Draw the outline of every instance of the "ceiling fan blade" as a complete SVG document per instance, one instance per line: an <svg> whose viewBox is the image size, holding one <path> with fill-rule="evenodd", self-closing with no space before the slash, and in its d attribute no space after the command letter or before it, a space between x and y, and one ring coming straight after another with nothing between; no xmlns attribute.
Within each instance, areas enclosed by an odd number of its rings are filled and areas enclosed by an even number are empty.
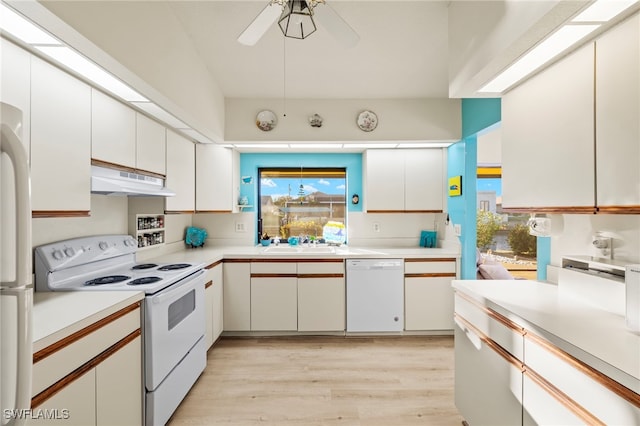
<svg viewBox="0 0 640 426"><path fill-rule="evenodd" d="M270 3L259 14L246 29L242 32L238 38L238 42L244 45L251 46L255 45L279 17L283 11L283 6L277 3Z"/></svg>
<svg viewBox="0 0 640 426"><path fill-rule="evenodd" d="M313 9L314 17L319 24L323 27L338 41L347 47L353 47L359 42L359 36L339 14L335 10L325 3L318 3Z"/></svg>

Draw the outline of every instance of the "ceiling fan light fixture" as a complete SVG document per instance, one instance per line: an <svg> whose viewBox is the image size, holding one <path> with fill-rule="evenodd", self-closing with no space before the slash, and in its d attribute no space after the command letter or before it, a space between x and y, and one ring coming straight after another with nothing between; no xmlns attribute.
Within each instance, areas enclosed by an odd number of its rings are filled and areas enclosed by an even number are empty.
<svg viewBox="0 0 640 426"><path fill-rule="evenodd" d="M313 12L305 0L288 0L285 5L282 14L278 20L278 24L282 31L285 37L300 39L304 39L316 31L317 29L316 25L313 19Z"/></svg>

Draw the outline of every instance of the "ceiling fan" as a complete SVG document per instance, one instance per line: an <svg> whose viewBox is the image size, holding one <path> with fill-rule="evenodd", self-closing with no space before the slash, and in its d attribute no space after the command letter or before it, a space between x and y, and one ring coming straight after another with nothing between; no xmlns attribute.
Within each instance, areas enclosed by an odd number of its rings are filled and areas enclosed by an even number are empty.
<svg viewBox="0 0 640 426"><path fill-rule="evenodd" d="M323 0L270 0L268 4L238 38L239 43L249 46L255 45L273 24L277 21L285 37L303 39L316 31L316 21L342 44L348 47L354 47L359 41L359 35Z"/></svg>

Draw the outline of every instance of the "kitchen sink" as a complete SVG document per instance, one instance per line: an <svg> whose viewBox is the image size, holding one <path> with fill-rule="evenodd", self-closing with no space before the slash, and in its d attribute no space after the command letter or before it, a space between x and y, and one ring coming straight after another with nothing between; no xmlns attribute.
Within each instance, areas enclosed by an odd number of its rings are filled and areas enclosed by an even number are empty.
<svg viewBox="0 0 640 426"><path fill-rule="evenodd" d="M278 246L272 245L263 249L261 253L268 254L331 254L335 253L335 247L329 246Z"/></svg>

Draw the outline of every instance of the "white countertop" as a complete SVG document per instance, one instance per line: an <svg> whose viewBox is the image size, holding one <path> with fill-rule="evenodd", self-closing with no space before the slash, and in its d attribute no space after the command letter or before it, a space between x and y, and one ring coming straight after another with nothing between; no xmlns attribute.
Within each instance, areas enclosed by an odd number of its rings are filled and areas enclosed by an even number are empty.
<svg viewBox="0 0 640 426"><path fill-rule="evenodd" d="M453 280L453 287L473 297L522 326L539 334L563 350L634 391L640 394L640 335L635 334L626 328L624 316L614 314L591 306L565 295L560 295L556 285L533 281L519 280Z"/></svg>
<svg viewBox="0 0 640 426"><path fill-rule="evenodd" d="M33 349L34 353L94 323L99 320L144 298L144 293L137 291L72 291L68 292L35 292L33 307Z"/></svg>

